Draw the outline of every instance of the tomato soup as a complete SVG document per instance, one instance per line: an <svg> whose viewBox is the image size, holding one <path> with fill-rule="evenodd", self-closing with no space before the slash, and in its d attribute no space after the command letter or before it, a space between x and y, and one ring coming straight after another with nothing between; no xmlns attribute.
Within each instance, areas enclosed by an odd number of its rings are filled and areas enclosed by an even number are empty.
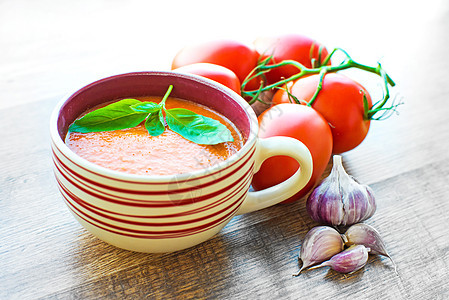
<svg viewBox="0 0 449 300"><path fill-rule="evenodd" d="M151 136L142 123L134 128L110 131L85 133L69 132L66 137L65 143L74 153L87 160L98 165L112 170L134 174L145 175L168 175L179 174L206 168L223 161L235 153L242 147L244 142L241 133L228 119L216 112L204 106L188 101L172 97L169 97L166 102L166 108L184 108L207 117L212 118L222 123L231 131L234 141L211 145L200 145L188 140L166 127L164 132L158 136ZM143 101L160 102L162 97L139 97L135 99Z"/></svg>

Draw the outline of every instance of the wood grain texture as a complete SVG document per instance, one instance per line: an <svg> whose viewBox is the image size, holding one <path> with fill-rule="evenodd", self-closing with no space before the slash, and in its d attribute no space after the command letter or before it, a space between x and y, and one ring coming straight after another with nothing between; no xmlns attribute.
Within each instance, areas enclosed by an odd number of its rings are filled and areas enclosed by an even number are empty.
<svg viewBox="0 0 449 300"><path fill-rule="evenodd" d="M287 0L279 6L292 8L270 18L270 27L255 28L253 15L264 15L268 2L256 7L251 3L232 1L218 9L203 1L196 4L206 7L207 13L196 12L189 1L154 3L136 0L128 1L47 1L4 0L0 5L0 299L336 299L449 299L449 293L449 162L449 125L447 121L449 92L449 4L443 1L414 4L404 1L383 1L362 5L355 1L319 4ZM309 229L317 225L307 215L304 199L295 203L277 206L234 218L218 235L201 245L174 253L151 255L120 250L93 237L75 221L61 199L52 172L48 126L51 111L62 96L83 84L108 74L140 70L168 69L173 55L183 46L191 41L224 37L231 37L251 42L253 38L265 33L278 33L295 31L315 37L330 47L341 46L350 52L356 60L369 63L379 60L397 83L393 93L405 103L399 108L400 114L382 122L373 122L366 140L355 149L342 155L347 172L374 188L378 201L378 211L368 222L382 234L389 252L397 267L397 275L392 264L386 257L371 256L366 267L352 275L342 275L326 268L307 271L298 277L291 276L299 270L298 255L302 240ZM360 74L354 74L375 91L379 84ZM299 20L297 11L321 11L320 20L313 14L304 14ZM233 8L238 4L241 9L236 13ZM346 17L334 18L344 12Z"/></svg>

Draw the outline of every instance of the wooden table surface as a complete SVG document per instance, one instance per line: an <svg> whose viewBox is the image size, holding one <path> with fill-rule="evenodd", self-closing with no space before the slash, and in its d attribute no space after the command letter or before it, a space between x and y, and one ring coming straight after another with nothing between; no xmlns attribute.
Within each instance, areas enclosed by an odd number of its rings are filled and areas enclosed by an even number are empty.
<svg viewBox="0 0 449 300"><path fill-rule="evenodd" d="M0 299L183 299L196 298L219 299L401 299L449 299L449 121L449 5L447 1L376 1L370 4L354 1L303 2L299 1L223 1L215 4L211 1L100 1L2 0L0 4ZM111 74L145 70L168 70L173 57L179 49L190 42L220 38L234 38L250 43L259 35L295 32L311 36L327 46L345 48L359 63L374 64L379 60L397 83L393 93L403 101L398 114L384 121L373 122L367 138L359 147L342 155L348 173L371 186L377 195L378 207L376 214L366 222L380 231L397 268L397 274L388 258L372 256L365 268L351 275L342 275L326 268L308 271L298 277L292 277L299 267L297 256L305 233L315 225L306 212L304 199L293 204L279 205L235 218L214 238L198 246L174 253L153 255L124 251L96 239L80 226L71 215L60 197L52 171L49 132L49 117L54 106L63 96L86 83ZM368 81L376 89L376 78Z"/></svg>

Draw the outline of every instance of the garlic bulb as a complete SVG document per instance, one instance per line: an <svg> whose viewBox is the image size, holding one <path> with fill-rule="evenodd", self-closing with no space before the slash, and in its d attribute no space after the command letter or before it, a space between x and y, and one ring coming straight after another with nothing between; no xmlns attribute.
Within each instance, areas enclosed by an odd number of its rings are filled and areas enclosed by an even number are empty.
<svg viewBox="0 0 449 300"><path fill-rule="evenodd" d="M322 181L313 191L309 196L306 204L308 212L312 219L320 223L336 226L345 226L354 224L370 218L376 210L376 204L373 191L369 186L358 183L353 177L347 174L342 165L342 157L339 155L333 155L333 167L329 176Z"/></svg>
<svg viewBox="0 0 449 300"><path fill-rule="evenodd" d="M296 276L297 276L306 268L315 265L324 261L330 258L334 255L342 251L344 246L342 238L340 234L333 228L326 226L318 226L311 229L306 235L302 244L299 256L303 263L302 267Z"/></svg>

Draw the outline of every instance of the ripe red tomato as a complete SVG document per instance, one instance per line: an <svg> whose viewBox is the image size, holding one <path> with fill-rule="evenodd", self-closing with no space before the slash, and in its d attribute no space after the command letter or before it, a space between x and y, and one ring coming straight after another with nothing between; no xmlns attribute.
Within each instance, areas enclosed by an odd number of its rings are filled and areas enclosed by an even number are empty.
<svg viewBox="0 0 449 300"><path fill-rule="evenodd" d="M211 63L223 66L234 72L242 83L249 73L256 67L259 56L255 50L247 45L237 41L231 40L214 40L188 46L182 49L177 53L172 62L172 69L195 63ZM256 81L252 81L247 85L246 90L258 89L260 83Z"/></svg>
<svg viewBox="0 0 449 300"><path fill-rule="evenodd" d="M240 96L240 81L235 73L229 69L225 67L219 65L208 63L195 63L193 64L187 65L174 69L173 71L184 73L188 73L197 75L213 80L226 86L238 93Z"/></svg>
<svg viewBox="0 0 449 300"><path fill-rule="evenodd" d="M320 63L325 59L328 54L327 48L323 47L319 57L319 49L322 45L310 38L299 34L286 34L284 35L265 37L259 37L254 42L255 47L262 60L270 56L271 54L273 63L278 63L284 60L293 60L302 64L308 68L312 68L312 58L317 61L320 56ZM267 83L272 84L282 79L280 78L287 78L300 72L297 67L291 66L283 66L270 70L266 75Z"/></svg>
<svg viewBox="0 0 449 300"><path fill-rule="evenodd" d="M363 95L366 95L368 106L372 106L371 98L367 90L360 84L344 75L337 73L330 73L325 75L323 82L323 86L312 106L316 110L325 118L331 127L333 138L333 153L340 153L348 151L359 145L365 138L368 132L370 125L370 120L364 119ZM310 101L317 88L320 76L318 75L314 75L301 78L291 85L290 92L297 98L306 102ZM274 105L281 103L290 103L287 92L282 89L276 92L272 100Z"/></svg>
<svg viewBox="0 0 449 300"><path fill-rule="evenodd" d="M260 128L259 137L264 138L274 136L286 136L294 138L304 143L311 153L313 162L313 171L312 176L307 185L293 196L284 202L291 202L299 199L308 193L316 184L325 170L331 156L332 150L332 136L330 128L325 119L315 110L305 105L289 104L279 104L268 109L261 114L258 119ZM299 166L295 159L285 156L276 156L269 158L263 162L260 169L253 177L252 185L255 190L261 190L275 185L284 181L295 173Z"/></svg>

